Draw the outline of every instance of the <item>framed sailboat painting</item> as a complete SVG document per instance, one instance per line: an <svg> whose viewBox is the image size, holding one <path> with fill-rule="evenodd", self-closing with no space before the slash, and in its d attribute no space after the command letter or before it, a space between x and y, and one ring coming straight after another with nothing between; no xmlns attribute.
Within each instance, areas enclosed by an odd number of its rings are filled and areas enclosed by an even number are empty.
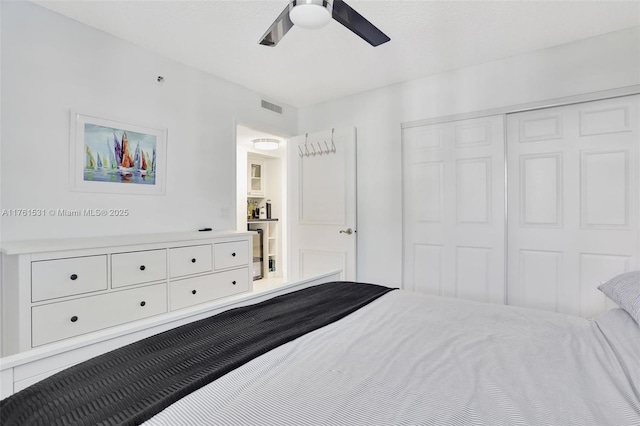
<svg viewBox="0 0 640 426"><path fill-rule="evenodd" d="M86 192L97 192L148 195L161 195L165 194L167 129L102 118L71 111L70 177L72 190Z"/></svg>

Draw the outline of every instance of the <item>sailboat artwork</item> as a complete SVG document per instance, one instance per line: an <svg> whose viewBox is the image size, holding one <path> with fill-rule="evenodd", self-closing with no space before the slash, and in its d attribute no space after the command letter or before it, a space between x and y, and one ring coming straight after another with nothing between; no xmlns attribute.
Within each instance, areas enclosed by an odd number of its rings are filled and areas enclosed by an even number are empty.
<svg viewBox="0 0 640 426"><path fill-rule="evenodd" d="M84 122L84 140L85 148L84 181L121 183L149 185L156 185L156 161L157 137L153 135L126 130L102 126Z"/></svg>

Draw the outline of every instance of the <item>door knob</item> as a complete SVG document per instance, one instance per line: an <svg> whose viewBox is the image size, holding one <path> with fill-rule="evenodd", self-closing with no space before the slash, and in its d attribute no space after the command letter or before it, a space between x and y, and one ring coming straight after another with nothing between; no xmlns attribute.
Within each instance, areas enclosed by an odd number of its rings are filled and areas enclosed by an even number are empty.
<svg viewBox="0 0 640 426"><path fill-rule="evenodd" d="M339 233L344 233L348 235L354 234L353 233L354 231L350 228L345 229L347 230L340 230Z"/></svg>

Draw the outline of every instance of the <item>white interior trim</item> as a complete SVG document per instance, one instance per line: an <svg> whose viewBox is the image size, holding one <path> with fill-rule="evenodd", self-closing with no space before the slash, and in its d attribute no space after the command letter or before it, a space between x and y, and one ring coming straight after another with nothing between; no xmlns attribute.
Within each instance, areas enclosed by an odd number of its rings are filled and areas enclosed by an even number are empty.
<svg viewBox="0 0 640 426"><path fill-rule="evenodd" d="M633 85L624 87L564 97L526 103L490 109L431 118L401 123L401 129L469 119L534 110L592 101L625 96L639 94L640 92L640 85Z"/></svg>

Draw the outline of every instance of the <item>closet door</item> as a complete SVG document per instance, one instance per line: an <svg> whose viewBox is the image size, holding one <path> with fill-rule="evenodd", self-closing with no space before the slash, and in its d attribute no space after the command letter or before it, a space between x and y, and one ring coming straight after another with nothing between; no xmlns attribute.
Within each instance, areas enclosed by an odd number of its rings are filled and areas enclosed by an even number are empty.
<svg viewBox="0 0 640 426"><path fill-rule="evenodd" d="M504 264L504 116L490 117L403 129L403 238L404 250L403 281L405 289L439 295L497 303L505 303Z"/></svg>
<svg viewBox="0 0 640 426"><path fill-rule="evenodd" d="M599 284L617 274L637 268L640 249L639 180L638 168L639 156L638 110L639 96L631 96L507 115L508 186L508 304L523 306L589 317L604 311L612 305L597 288Z"/></svg>

